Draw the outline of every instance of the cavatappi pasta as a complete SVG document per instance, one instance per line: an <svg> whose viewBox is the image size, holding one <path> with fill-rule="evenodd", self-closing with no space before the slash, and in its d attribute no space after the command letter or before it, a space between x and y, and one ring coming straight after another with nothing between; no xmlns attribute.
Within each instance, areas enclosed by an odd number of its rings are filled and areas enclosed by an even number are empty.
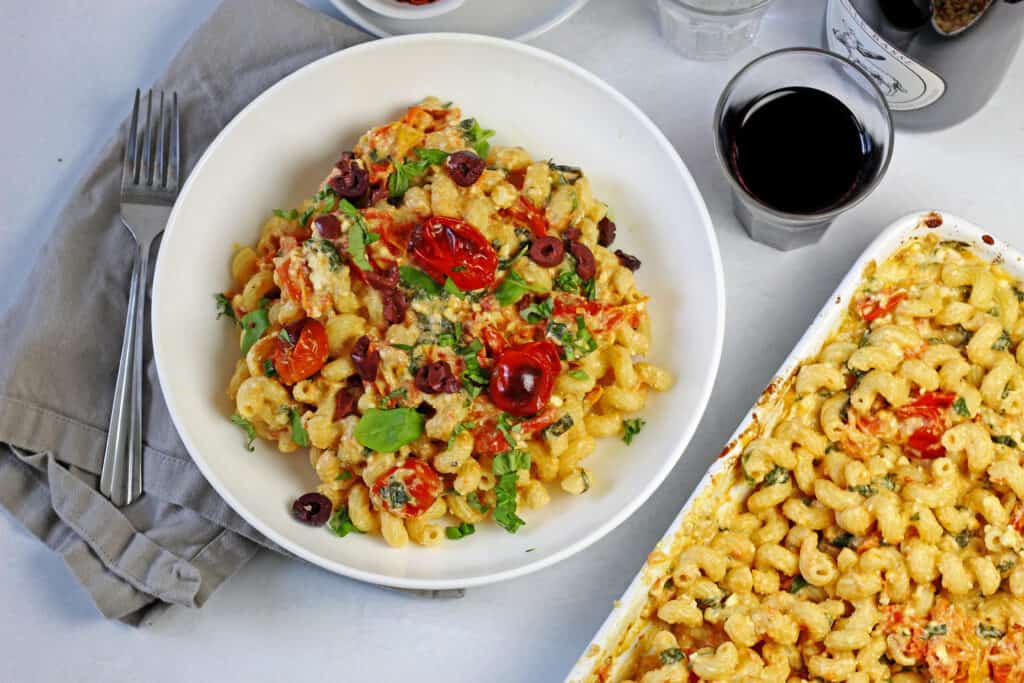
<svg viewBox="0 0 1024 683"><path fill-rule="evenodd" d="M1009 683L1024 680L1024 471L1021 448L1024 443L1024 322L1019 315L1024 292L999 266L984 262L965 244L926 236L909 240L889 259L868 269L837 332L825 344L817 357L803 363L784 396L779 420L745 446L733 472L731 504L706 506L686 521L665 573L650 592L650 620L626 679L643 683L696 681L766 682L829 681L915 683L949 681Z"/></svg>
<svg viewBox="0 0 1024 683"><path fill-rule="evenodd" d="M547 504L554 491L585 494L593 478L583 464L599 437L621 435L628 443L644 422L627 416L643 409L648 390L666 390L673 380L664 370L642 361L651 337L645 297L632 279L640 260L610 247L616 230L582 170L532 158L523 148L490 146L490 132L452 106L431 98L407 110L402 119L371 129L340 160L312 199L296 210L278 211L265 223L256 246L238 248L232 263L233 286L219 297L221 311L239 322L242 355L227 390L236 407L235 423L287 453L306 446L321 485L295 502L294 513L304 522L327 525L340 536L352 531L380 534L390 546L434 545L471 534L477 523L490 518L512 533L524 523L518 513Z"/></svg>

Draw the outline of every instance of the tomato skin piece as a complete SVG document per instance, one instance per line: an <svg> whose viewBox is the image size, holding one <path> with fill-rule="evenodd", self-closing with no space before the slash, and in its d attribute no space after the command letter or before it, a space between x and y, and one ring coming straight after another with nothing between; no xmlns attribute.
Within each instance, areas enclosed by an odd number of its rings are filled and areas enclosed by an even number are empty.
<svg viewBox="0 0 1024 683"><path fill-rule="evenodd" d="M405 463L391 468L381 475L372 486L370 492L371 498L377 507L399 517L408 518L417 517L427 511L434 503L443 490L443 484L436 472L426 463L414 458L408 458ZM400 486L404 494L405 501L398 505L392 505L395 499L382 493L385 487Z"/></svg>
<svg viewBox="0 0 1024 683"><path fill-rule="evenodd" d="M414 228L409 239L409 254L414 263L436 281L442 283L449 277L461 290L475 290L489 286L494 282L498 263L497 253L486 237L466 222L458 219L439 216L432 216Z"/></svg>
<svg viewBox="0 0 1024 683"><path fill-rule="evenodd" d="M286 384L294 384L313 375L321 369L326 362L328 354L328 341L325 327L320 321L308 317L303 323L297 342L293 345L277 337L273 357L274 367L281 381Z"/></svg>
<svg viewBox="0 0 1024 683"><path fill-rule="evenodd" d="M896 416L902 420L917 418L923 419L923 425L915 430L908 439L907 446L914 451L910 454L923 459L933 459L945 456L946 452L941 443L941 438L946 429L943 412L952 405L957 395L951 392L934 391L919 396L915 401L896 410Z"/></svg>
<svg viewBox="0 0 1024 683"><path fill-rule="evenodd" d="M487 326L482 329L481 334L484 343L491 355L496 356L501 354L505 349L507 344L505 339L495 327L491 326Z"/></svg>
<svg viewBox="0 0 1024 683"><path fill-rule="evenodd" d="M893 311L900 302L908 296L905 292L900 292L887 297L884 303L877 299L870 297L864 298L857 306L857 311L862 320L869 322L881 317Z"/></svg>
<svg viewBox="0 0 1024 683"><path fill-rule="evenodd" d="M496 420L491 419L479 427L473 432L474 438L473 452L479 456L496 455L508 451L511 447L503 433L496 428Z"/></svg>
<svg viewBox="0 0 1024 683"><path fill-rule="evenodd" d="M508 349L499 356L492 370L489 391L490 400L502 411L518 417L525 417L541 412L550 399L555 379L562 367L557 348L551 341L544 340L529 343Z"/></svg>

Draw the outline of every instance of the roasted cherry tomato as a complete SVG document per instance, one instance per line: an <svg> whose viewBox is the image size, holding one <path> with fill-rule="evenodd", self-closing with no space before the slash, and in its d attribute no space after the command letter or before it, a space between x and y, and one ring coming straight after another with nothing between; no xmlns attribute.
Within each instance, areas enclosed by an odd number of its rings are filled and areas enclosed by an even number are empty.
<svg viewBox="0 0 1024 683"><path fill-rule="evenodd" d="M316 319L308 318L304 320L295 345L278 337L273 357L274 368L282 382L286 384L293 384L318 372L326 362L328 354L328 341L325 326Z"/></svg>
<svg viewBox="0 0 1024 683"><path fill-rule="evenodd" d="M486 326L481 331L481 336L485 345L492 356L496 356L503 352L506 346L506 340L494 326Z"/></svg>
<svg viewBox="0 0 1024 683"><path fill-rule="evenodd" d="M920 396L912 403L897 409L896 415L900 420L907 421L913 420L919 424L908 438L907 445L913 456L926 459L933 459L945 456L945 449L941 444L941 438L947 427L943 412L955 401L956 395L951 392L933 391Z"/></svg>
<svg viewBox="0 0 1024 683"><path fill-rule="evenodd" d="M496 420L491 419L479 427L473 432L474 440L473 452L479 456L496 455L508 451L511 447L507 440L500 430L496 428Z"/></svg>
<svg viewBox="0 0 1024 683"><path fill-rule="evenodd" d="M370 495L376 506L393 514L405 518L417 517L430 508L443 490L443 484L435 471L425 462L410 457L404 464L393 467L380 476L371 488Z"/></svg>
<svg viewBox="0 0 1024 683"><path fill-rule="evenodd" d="M528 226L535 236L539 238L547 235L549 226L543 209L533 204L521 195L516 206L501 210L499 214L521 225Z"/></svg>
<svg viewBox="0 0 1024 683"><path fill-rule="evenodd" d="M859 316L865 321L869 322L881 317L893 311L900 302L907 297L907 293L903 292L893 293L888 290L877 294L873 294L862 299L856 306Z"/></svg>
<svg viewBox="0 0 1024 683"><path fill-rule="evenodd" d="M409 243L409 252L412 260L437 282L444 282L448 276L461 290L474 290L489 286L494 282L498 261L497 254L487 238L466 222L452 218L433 216L413 229Z"/></svg>
<svg viewBox="0 0 1024 683"><path fill-rule="evenodd" d="M549 401L555 380L561 367L557 348L552 342L545 340L510 348L501 353L492 370L489 388L489 395L493 403L503 411L515 416L522 417L533 415L541 411Z"/></svg>

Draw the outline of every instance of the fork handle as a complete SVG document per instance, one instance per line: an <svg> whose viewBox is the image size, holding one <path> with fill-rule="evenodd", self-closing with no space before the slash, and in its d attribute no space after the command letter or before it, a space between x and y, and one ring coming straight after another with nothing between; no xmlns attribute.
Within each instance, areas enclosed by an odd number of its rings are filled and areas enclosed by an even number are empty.
<svg viewBox="0 0 1024 683"><path fill-rule="evenodd" d="M136 349L135 341L137 326L136 309L139 291L141 252L137 252L133 265L127 313L118 370L100 478L100 492L118 506L125 506L128 490L128 454L131 435L132 406L134 397L133 378L133 362Z"/></svg>
<svg viewBox="0 0 1024 683"><path fill-rule="evenodd" d="M135 316L134 339L134 348L132 356L132 394L128 457L127 489L125 505L129 504L142 495L143 441L142 410L144 405L143 378L145 367L144 343L146 330L145 321L146 299L148 277L150 242L139 246L137 295L133 312Z"/></svg>

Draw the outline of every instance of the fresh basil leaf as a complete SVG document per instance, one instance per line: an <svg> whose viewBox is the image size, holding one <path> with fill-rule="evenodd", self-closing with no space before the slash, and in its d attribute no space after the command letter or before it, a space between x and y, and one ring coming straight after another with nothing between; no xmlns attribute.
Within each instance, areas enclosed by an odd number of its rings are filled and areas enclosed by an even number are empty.
<svg viewBox="0 0 1024 683"><path fill-rule="evenodd" d="M445 162L449 156L448 152L438 149L432 149L420 148L416 153L419 158L431 165L439 165L445 163Z"/></svg>
<svg viewBox="0 0 1024 683"><path fill-rule="evenodd" d="M247 313L241 320L241 325L243 332L241 339L241 352L243 356L247 354L250 349L265 333L269 327L268 309L262 305L259 309Z"/></svg>
<svg viewBox="0 0 1024 683"><path fill-rule="evenodd" d="M464 522L456 526L450 526L446 527L446 537L451 540L458 540L474 533L475 531L475 527L472 523Z"/></svg>
<svg viewBox="0 0 1024 683"><path fill-rule="evenodd" d="M350 532L360 533L364 533L355 526L350 517L346 506L342 506L336 511L327 524L329 530L339 537L346 537Z"/></svg>
<svg viewBox="0 0 1024 683"><path fill-rule="evenodd" d="M545 292L543 288L531 285L524 280L519 274L514 271L508 271L507 275L498 286L495 291L495 296L498 302L502 306L507 306L515 303L528 292Z"/></svg>
<svg viewBox="0 0 1024 683"><path fill-rule="evenodd" d="M466 293L458 287L452 279L448 276L443 286L444 292L457 298L462 299L464 298Z"/></svg>
<svg viewBox="0 0 1024 683"><path fill-rule="evenodd" d="M288 408L291 430L291 437L293 441L301 447L308 447L309 443L308 434L302 423L300 414L298 408L293 406Z"/></svg>
<svg viewBox="0 0 1024 683"><path fill-rule="evenodd" d="M490 146L487 140L495 135L495 131L481 128L477 120L472 118L461 121L459 125L462 130L465 140L482 159L486 159L489 152Z"/></svg>
<svg viewBox="0 0 1024 683"><path fill-rule="evenodd" d="M253 444L257 436L257 435L254 425L248 420L237 414L233 414L230 419L231 422L242 429L246 434L247 440L246 449L251 452L255 450Z"/></svg>
<svg viewBox="0 0 1024 683"><path fill-rule="evenodd" d="M424 417L414 409L404 407L387 410L381 409L368 409L359 420L354 431L354 436L360 444L377 452L391 453L420 437L424 427Z"/></svg>
<svg viewBox="0 0 1024 683"><path fill-rule="evenodd" d="M235 312L231 303L227 296L222 293L218 293L214 295L217 307L217 317L218 321L222 317L227 317L237 324L238 322Z"/></svg>
<svg viewBox="0 0 1024 683"><path fill-rule="evenodd" d="M348 251L354 263L361 269L370 272L371 268L366 252L366 246L378 240L380 236L370 231L368 225L359 210L346 199L341 199L338 209L353 221L353 226L348 232Z"/></svg>
<svg viewBox="0 0 1024 683"><path fill-rule="evenodd" d="M499 476L522 469L529 469L531 465L531 457L529 453L521 450L514 449L495 456L492 463L492 471Z"/></svg>
<svg viewBox="0 0 1024 683"><path fill-rule="evenodd" d="M553 281L553 289L573 293L579 292L583 282L582 278L573 270L565 270L556 275Z"/></svg>
<svg viewBox="0 0 1024 683"><path fill-rule="evenodd" d="M263 360L263 364L264 375L267 377L274 377L278 374L275 366L272 359L268 358Z"/></svg>
<svg viewBox="0 0 1024 683"><path fill-rule="evenodd" d="M510 533L516 533L525 522L516 513L517 508L516 493L516 483L519 475L513 471L500 476L494 490L496 498L496 504L493 515L494 521Z"/></svg>
<svg viewBox="0 0 1024 683"><path fill-rule="evenodd" d="M540 302L531 304L520 310L520 317L530 324L537 324L547 319L552 315L554 304L552 297L548 297Z"/></svg>
<svg viewBox="0 0 1024 683"><path fill-rule="evenodd" d="M299 213L295 208L286 211L279 209L273 209L273 215L286 220L297 220L299 217Z"/></svg>
<svg viewBox="0 0 1024 683"><path fill-rule="evenodd" d="M646 424L646 420L639 418L629 419L623 421L624 433L622 439L627 445L631 444L634 438L642 429Z"/></svg>
<svg viewBox="0 0 1024 683"><path fill-rule="evenodd" d="M399 269L400 280L403 284L421 294L428 297L435 297L441 293L442 288L439 284L423 271L414 267L406 265L401 265Z"/></svg>

